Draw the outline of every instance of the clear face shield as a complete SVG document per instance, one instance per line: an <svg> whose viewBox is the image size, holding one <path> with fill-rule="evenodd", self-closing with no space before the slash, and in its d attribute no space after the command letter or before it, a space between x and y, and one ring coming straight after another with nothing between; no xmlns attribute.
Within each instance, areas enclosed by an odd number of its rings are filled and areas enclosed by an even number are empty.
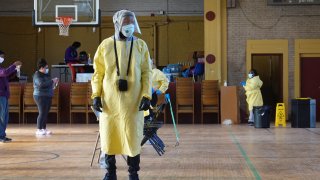
<svg viewBox="0 0 320 180"><path fill-rule="evenodd" d="M134 22L134 18L135 17L128 15L122 18L121 28L121 31L119 32L123 33L121 34L128 38L132 36L135 30Z"/></svg>
<svg viewBox="0 0 320 180"><path fill-rule="evenodd" d="M134 13L130 11L126 10L121 10L117 12L116 12L113 17L113 21L115 28L115 35L118 40L120 34L124 36L119 38L123 38L127 38L132 36L134 32L142 34L141 33L141 32Z"/></svg>

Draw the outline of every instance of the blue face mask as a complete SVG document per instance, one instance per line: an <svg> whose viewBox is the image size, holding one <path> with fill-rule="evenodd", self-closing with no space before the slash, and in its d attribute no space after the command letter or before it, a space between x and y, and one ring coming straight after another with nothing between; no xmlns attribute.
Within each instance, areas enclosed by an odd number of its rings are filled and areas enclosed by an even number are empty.
<svg viewBox="0 0 320 180"><path fill-rule="evenodd" d="M49 69L47 67L45 70L45 74L48 74L49 73Z"/></svg>
<svg viewBox="0 0 320 180"><path fill-rule="evenodd" d="M122 27L121 31L124 36L127 37L127 38L132 36L134 32L134 25L132 24L127 24L129 25L122 26Z"/></svg>
<svg viewBox="0 0 320 180"><path fill-rule="evenodd" d="M253 74L249 73L248 75L249 79L253 78L255 76Z"/></svg>

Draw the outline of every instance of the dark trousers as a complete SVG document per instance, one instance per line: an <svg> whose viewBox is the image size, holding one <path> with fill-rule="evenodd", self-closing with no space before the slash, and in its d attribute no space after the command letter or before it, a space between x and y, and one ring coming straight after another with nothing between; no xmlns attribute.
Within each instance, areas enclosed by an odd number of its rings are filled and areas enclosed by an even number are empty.
<svg viewBox="0 0 320 180"><path fill-rule="evenodd" d="M152 107L155 107L157 105L158 97L156 93L155 92L152 94L152 98L150 102Z"/></svg>
<svg viewBox="0 0 320 180"><path fill-rule="evenodd" d="M128 155L127 160L128 170L130 178L131 180L132 178L130 177L135 177L132 179L136 179L138 180L138 172L140 169L140 165L139 167L140 161L140 154L137 155L133 157L129 157Z"/></svg>
<svg viewBox="0 0 320 180"><path fill-rule="evenodd" d="M130 157L128 156L127 158L127 162L129 175L130 180L132 179L134 180L138 180L138 172L140 169L140 165L139 167L140 161L140 154L136 155L138 156ZM116 160L115 155L111 155L105 154L105 158L106 166L107 172L108 170L106 177L108 176L115 176L116 172ZM112 179L113 178L108 178L110 179Z"/></svg>
<svg viewBox="0 0 320 180"><path fill-rule="evenodd" d="M113 174L115 174L117 168L116 167L116 160L115 155L111 155L105 154L106 169L108 170L108 173Z"/></svg>
<svg viewBox="0 0 320 180"><path fill-rule="evenodd" d="M7 97L3 96L0 96L0 139L2 139L6 137L6 129L8 122L9 118L9 114L8 101Z"/></svg>
<svg viewBox="0 0 320 180"><path fill-rule="evenodd" d="M52 101L52 97L44 96L38 96L34 95L34 99L37 105L39 113L37 119L37 128L40 129L46 129L46 126L48 114L50 110Z"/></svg>

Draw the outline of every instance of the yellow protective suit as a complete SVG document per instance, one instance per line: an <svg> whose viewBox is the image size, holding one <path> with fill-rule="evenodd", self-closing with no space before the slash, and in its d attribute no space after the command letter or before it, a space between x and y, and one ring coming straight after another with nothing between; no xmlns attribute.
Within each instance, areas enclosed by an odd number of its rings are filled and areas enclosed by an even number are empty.
<svg viewBox="0 0 320 180"><path fill-rule="evenodd" d="M95 71L92 78L92 98L101 97L103 108L99 123L100 128L101 146L102 151L109 155L123 154L133 157L141 153L141 143L143 136L144 121L143 112L138 110L141 100L143 96L151 99L151 66L149 62L150 57L146 43L140 39L135 39L133 44L132 55L129 73L127 78L128 84L128 91L120 92L117 85L118 78L116 71L116 61L114 51L114 45L113 36L104 40L99 46L95 55L93 67ZM131 42L120 41L116 41L117 50L121 77L126 77L129 55L126 43L128 43L130 48Z"/></svg>
<svg viewBox="0 0 320 180"><path fill-rule="evenodd" d="M247 99L246 100L248 104L249 111L252 111L254 105L255 106L263 106L263 100L262 95L260 89L262 87L263 83L260 79L259 76L254 76L253 78L249 79L247 79L246 84L244 87L244 88L246 92Z"/></svg>
<svg viewBox="0 0 320 180"><path fill-rule="evenodd" d="M158 69L154 68L153 70L152 68L152 86L155 91L158 90L159 90L163 93L165 93L168 88L169 84L169 82L166 76L163 72ZM149 111L149 110L145 111L144 112L144 116L148 116L150 114Z"/></svg>
<svg viewBox="0 0 320 180"><path fill-rule="evenodd" d="M152 68L152 86L154 90L158 90L158 89L163 93L165 93L168 88L169 84L169 82L166 76L163 72L158 69L154 68L153 70Z"/></svg>

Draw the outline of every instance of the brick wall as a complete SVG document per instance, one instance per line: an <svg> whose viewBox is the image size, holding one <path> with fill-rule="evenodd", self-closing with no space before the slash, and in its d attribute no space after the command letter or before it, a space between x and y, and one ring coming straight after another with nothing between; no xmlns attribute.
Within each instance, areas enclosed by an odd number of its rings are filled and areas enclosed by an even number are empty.
<svg viewBox="0 0 320 180"><path fill-rule="evenodd" d="M294 39L320 39L320 6L267 6L266 0L237 0L236 4L236 8L231 8L227 10L228 16L227 20L228 26L228 75L229 85L238 85L241 81L245 79L247 74L246 69L246 40L263 39L287 39L289 43L289 100L294 97ZM245 98L243 90L241 93L241 105L242 109L245 109Z"/></svg>

